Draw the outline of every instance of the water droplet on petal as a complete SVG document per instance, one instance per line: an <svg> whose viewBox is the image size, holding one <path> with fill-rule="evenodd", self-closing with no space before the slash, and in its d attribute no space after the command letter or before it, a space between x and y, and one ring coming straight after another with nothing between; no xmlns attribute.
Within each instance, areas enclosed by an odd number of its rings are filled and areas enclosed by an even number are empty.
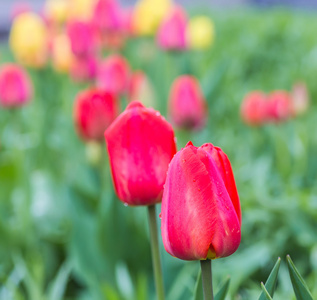
<svg viewBox="0 0 317 300"><path fill-rule="evenodd" d="M159 216L160 220L162 217L162 213L160 213Z"/></svg>
<svg viewBox="0 0 317 300"><path fill-rule="evenodd" d="M128 203L124 203L124 206L127 207L128 205Z"/></svg>

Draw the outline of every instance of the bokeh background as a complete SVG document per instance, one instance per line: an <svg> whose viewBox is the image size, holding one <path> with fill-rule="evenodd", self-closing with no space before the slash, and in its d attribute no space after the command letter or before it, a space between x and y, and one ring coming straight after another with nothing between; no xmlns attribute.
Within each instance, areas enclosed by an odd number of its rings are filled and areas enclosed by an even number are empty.
<svg viewBox="0 0 317 300"><path fill-rule="evenodd" d="M209 142L221 147L230 158L237 183L243 213L242 240L239 250L230 257L213 261L215 291L228 276L232 277L227 299L256 299L261 293L260 282L265 281L277 258L283 258L275 299L295 299L284 258L289 253L313 294L317 298L317 143L316 124L317 70L316 1L302 1L219 1L185 2L189 16L206 14L213 20L216 34L211 48L201 52L188 52L177 55L160 50L153 39L134 38L128 40L119 52L127 58L133 70L142 69L151 80L155 97L154 107L166 116L168 96L172 82L178 76L188 71L199 80L208 103L208 123L201 131L176 130L178 150L190 140L197 146ZM154 299L154 291L146 211L144 207L125 207L116 197L111 183L107 156L104 143L100 149L79 139L73 123L73 104L77 93L91 84L86 82L74 82L68 74L58 74L49 63L43 69L28 69L34 85L35 93L31 103L24 107L11 110L0 108L0 299L48 299L52 300L65 299ZM256 127L245 125L240 116L240 106L246 94L254 89L268 92L276 90L290 90L298 80L306 84L310 100L309 109L303 114L285 121ZM167 300L191 299L199 266L198 262L185 262L169 256L160 242ZM15 60L7 41L11 22L11 10L16 1L2 0L0 4L0 28L1 32L0 59L1 64ZM30 1L32 7L39 12L44 1ZM98 151L103 152L96 165L95 160ZM134 5L130 0L122 5Z"/></svg>

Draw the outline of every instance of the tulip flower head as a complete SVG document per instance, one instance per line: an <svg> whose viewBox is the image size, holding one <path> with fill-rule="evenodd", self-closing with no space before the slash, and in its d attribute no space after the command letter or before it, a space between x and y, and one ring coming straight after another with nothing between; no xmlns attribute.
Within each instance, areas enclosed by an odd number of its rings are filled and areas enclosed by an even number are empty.
<svg viewBox="0 0 317 300"><path fill-rule="evenodd" d="M117 116L119 112L118 101L115 96L107 92L96 89L90 89L82 92L77 95L74 105L74 119L77 130L80 136L86 141L102 141L105 131Z"/></svg>
<svg viewBox="0 0 317 300"><path fill-rule="evenodd" d="M207 115L207 106L206 101L202 93L199 83L195 77L188 75L184 75L179 77L173 82L170 93L169 100L169 115L172 121L177 127L191 129L198 129L202 128L205 124Z"/></svg>
<svg viewBox="0 0 317 300"><path fill-rule="evenodd" d="M128 88L130 72L130 68L128 63L126 59L122 56L114 54L109 56L103 61L99 65L97 72L97 76L96 80L97 82L97 86L102 89L106 90L117 95L120 95L126 93Z"/></svg>
<svg viewBox="0 0 317 300"><path fill-rule="evenodd" d="M245 97L241 105L241 117L244 122L249 125L254 126L260 126L264 124L264 123L268 121L268 112L267 97L263 92L259 91L255 91L248 93Z"/></svg>
<svg viewBox="0 0 317 300"><path fill-rule="evenodd" d="M69 37L65 34L61 33L63 34L56 35L52 40L52 62L54 69L58 72L68 72L73 64L74 56L71 49L71 45Z"/></svg>
<svg viewBox="0 0 317 300"><path fill-rule="evenodd" d="M70 71L72 79L77 82L91 81L92 80L96 77L97 67L97 59L93 56L85 56L83 57L75 57L72 61L71 67Z"/></svg>
<svg viewBox="0 0 317 300"><path fill-rule="evenodd" d="M10 63L2 65L0 69L0 105L9 108L18 107L27 103L31 100L33 92L33 88L32 83L26 71L21 67L15 64L8 64Z"/></svg>
<svg viewBox="0 0 317 300"><path fill-rule="evenodd" d="M65 23L67 18L68 6L68 0L48 0L45 2L44 11L45 17L46 17L49 23L53 23L55 25L59 25Z"/></svg>
<svg viewBox="0 0 317 300"><path fill-rule="evenodd" d="M164 50L185 50L187 46L186 39L186 34L187 18L186 14L184 10L181 6L175 6L170 12L167 16L162 22L158 31L157 38L157 42L160 47Z"/></svg>
<svg viewBox="0 0 317 300"><path fill-rule="evenodd" d="M124 112L117 118L105 132L105 138L107 146L111 168L114 187L119 199L123 202L130 205L151 205L160 202L168 166L173 156L176 152L176 147L173 129L171 125L161 116L159 112L153 109L144 107L140 102L131 102Z"/></svg>
<svg viewBox="0 0 317 300"><path fill-rule="evenodd" d="M275 91L269 94L268 97L267 110L269 120L275 122L279 122L284 121L288 119L292 116L292 101L291 96L287 91L279 90L280 91Z"/></svg>
<svg viewBox="0 0 317 300"><path fill-rule="evenodd" d="M28 66L33 67L42 67L45 63L47 58L48 50L48 38L47 31L45 25L43 21L39 16L34 13L30 12L26 12L18 15L13 21L9 41L11 49L17 61Z"/></svg>
<svg viewBox="0 0 317 300"><path fill-rule="evenodd" d="M239 246L241 237L241 212L239 199L229 159L221 149L210 144L205 144L200 147L196 147L190 142L175 155L169 166L163 195L161 216L163 244L167 252L173 256L185 260L201 260L225 257L234 253Z"/></svg>
<svg viewBox="0 0 317 300"><path fill-rule="evenodd" d="M190 20L187 27L187 37L189 48L198 50L202 50L210 48L214 40L215 33L214 26L214 25L211 19L205 16L198 16L191 19Z"/></svg>
<svg viewBox="0 0 317 300"><path fill-rule="evenodd" d="M87 21L91 20L96 3L96 0L68 0L68 16L69 20L78 20L87 22Z"/></svg>

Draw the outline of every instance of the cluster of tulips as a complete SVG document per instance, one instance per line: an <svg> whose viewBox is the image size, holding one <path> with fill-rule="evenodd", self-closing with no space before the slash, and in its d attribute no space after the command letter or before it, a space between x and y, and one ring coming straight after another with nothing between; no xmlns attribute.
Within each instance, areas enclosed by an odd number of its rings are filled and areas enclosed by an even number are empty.
<svg viewBox="0 0 317 300"><path fill-rule="evenodd" d="M292 93L285 90L279 90L266 94L261 91L252 91L245 96L241 105L241 117L245 123L251 126L261 126L270 123L280 123L302 114L308 109L309 103L309 98L307 89L305 83L298 83L293 86Z"/></svg>

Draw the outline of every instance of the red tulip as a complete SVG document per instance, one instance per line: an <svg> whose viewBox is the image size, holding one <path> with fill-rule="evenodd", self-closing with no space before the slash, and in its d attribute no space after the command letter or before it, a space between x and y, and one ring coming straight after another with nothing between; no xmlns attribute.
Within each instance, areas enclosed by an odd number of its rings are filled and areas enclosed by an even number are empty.
<svg viewBox="0 0 317 300"><path fill-rule="evenodd" d="M253 126L258 126L262 125L266 122L268 121L268 110L267 97L263 92L259 91L253 91L246 95L242 103L241 108L241 117L246 124Z"/></svg>
<svg viewBox="0 0 317 300"><path fill-rule="evenodd" d="M187 46L186 43L186 35L187 17L185 12L181 6L175 6L163 21L158 31L157 42L160 47L165 50L185 50Z"/></svg>
<svg viewBox="0 0 317 300"><path fill-rule="evenodd" d="M101 91L97 89L90 89L82 92L77 95L74 106L74 119L77 130L80 135L83 139L89 141L89 140L102 141L105 131L117 116L119 113L118 101L113 95L107 92Z"/></svg>
<svg viewBox="0 0 317 300"><path fill-rule="evenodd" d="M17 107L25 104L31 100L33 92L33 88L31 80L28 74L21 66L12 63L8 63L1 66L0 72L0 105L4 107Z"/></svg>
<svg viewBox="0 0 317 300"><path fill-rule="evenodd" d="M268 99L267 107L268 116L269 120L277 122L282 121L284 121L288 119L292 116L292 100L290 94L286 91L281 90L279 91L275 91L269 94Z"/></svg>
<svg viewBox="0 0 317 300"><path fill-rule="evenodd" d="M169 104L169 114L171 119L176 126L191 129L198 129L202 128L205 124L207 115L206 102L202 93L199 83L195 77L188 75L184 75L179 77L174 81L170 91Z"/></svg>
<svg viewBox="0 0 317 300"><path fill-rule="evenodd" d="M158 112L150 108L146 108L139 102L131 102L124 112L119 116L105 132L105 137L107 145L115 190L120 200L129 205L151 205L155 203L160 202L168 166L176 150L173 128Z"/></svg>
<svg viewBox="0 0 317 300"><path fill-rule="evenodd" d="M162 211L161 215L163 244L167 252L176 257L186 260L200 260L211 259L229 256L235 252L239 246L241 237L241 213L239 200L229 159L221 149L210 144L205 144L197 148L190 142L175 155L170 164L167 174L162 203Z"/></svg>
<svg viewBox="0 0 317 300"><path fill-rule="evenodd" d="M128 63L126 59L119 55L112 55L107 57L104 61L100 63L97 73L97 86L101 88L117 95L120 95L127 92L129 80L130 72L130 68Z"/></svg>

